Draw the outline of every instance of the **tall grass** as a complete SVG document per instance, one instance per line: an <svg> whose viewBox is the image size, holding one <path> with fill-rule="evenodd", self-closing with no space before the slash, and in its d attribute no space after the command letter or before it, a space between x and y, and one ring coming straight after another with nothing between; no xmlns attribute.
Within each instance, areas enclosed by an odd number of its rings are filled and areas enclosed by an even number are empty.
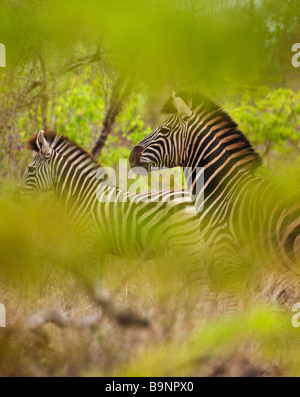
<svg viewBox="0 0 300 397"><path fill-rule="evenodd" d="M100 263L103 284L110 293L118 310L128 308L149 320L149 327L122 326L112 317L104 315L101 322L86 329L60 328L53 324L47 324L35 330L29 329L26 322L31 313L41 308L52 308L74 320L97 314L102 310L92 298L84 280L94 278L95 270L90 268L82 261L80 236L73 233L70 222L52 196L43 195L34 200L22 201L3 188L0 200L0 302L7 306L7 328L0 328L0 376L78 376L82 375L151 376L191 375L198 376L240 376L299 375L299 329L292 326L291 321L293 313L289 310L275 305L267 305L263 299L256 299L256 292L245 290L246 279L239 278L240 287L237 292L239 306L234 313L226 311L220 304L218 291L200 279L202 273L193 269L192 277L188 265L189 258L169 256L153 260L131 260L110 255Z"/></svg>

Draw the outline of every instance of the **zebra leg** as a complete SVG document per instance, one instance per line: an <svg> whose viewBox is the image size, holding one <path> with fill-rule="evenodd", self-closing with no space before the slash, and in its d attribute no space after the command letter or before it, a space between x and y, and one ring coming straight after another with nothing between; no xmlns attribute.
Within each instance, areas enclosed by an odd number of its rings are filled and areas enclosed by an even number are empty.
<svg viewBox="0 0 300 397"><path fill-rule="evenodd" d="M211 248L213 252L213 257L210 268L208 270L212 287L216 295L220 311L232 315L243 303L248 301L248 295L251 290L251 280L253 277L244 260L240 247L232 241L229 243L223 241L223 245L216 245Z"/></svg>
<svg viewBox="0 0 300 397"><path fill-rule="evenodd" d="M75 241L79 246L76 250L80 249L78 255L76 259L76 263L73 268L73 271L80 280L90 289L94 289L103 283L103 276L105 263L105 259L107 252L104 241L98 233L92 228L88 228L83 231L81 230Z"/></svg>
<svg viewBox="0 0 300 397"><path fill-rule="evenodd" d="M215 305L215 297L211 287L208 271L212 258L210 249L208 250L199 232L199 227L194 225L192 222L184 227L184 233L173 233L175 229L170 229L168 240L168 251L166 258L181 279L181 287L184 293L188 294L189 298L194 297L199 303L203 304L203 308L210 310L212 304Z"/></svg>

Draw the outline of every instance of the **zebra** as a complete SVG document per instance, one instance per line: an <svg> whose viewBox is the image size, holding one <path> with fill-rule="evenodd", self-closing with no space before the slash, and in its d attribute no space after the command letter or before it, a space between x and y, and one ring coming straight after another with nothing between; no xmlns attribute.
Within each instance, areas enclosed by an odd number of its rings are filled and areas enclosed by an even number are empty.
<svg viewBox="0 0 300 397"><path fill-rule="evenodd" d="M261 163L261 158L244 134L239 130L238 126L224 110L202 94L183 92L177 96L174 91L172 96L163 107L163 112L171 115L133 148L129 158L131 167L143 167L148 170L164 167L172 168L178 166L183 167L189 193L194 202L199 220L200 234L208 250L212 252L214 275L222 281L226 273L233 275L250 269L253 263L270 264L270 273L260 265L251 276L256 279L256 271L271 275L259 286L264 288L269 300L290 304L298 295L298 264L300 243L300 204L283 199L278 187L254 174Z"/></svg>
<svg viewBox="0 0 300 397"><path fill-rule="evenodd" d="M198 260L198 249L193 249L194 241L201 243L197 217L187 192L181 191L172 191L138 194L124 191L114 186L109 186L98 176L104 172L97 160L76 143L65 136L60 134L42 131L27 141L27 148L34 152L34 157L26 169L22 181L22 197L31 198L44 191L52 190L73 223L75 229L84 235L84 249L91 251L97 245L98 262L104 259L107 254L134 259L142 258L146 260L178 252L182 254L188 251L190 260ZM109 199L114 196L114 200Z"/></svg>

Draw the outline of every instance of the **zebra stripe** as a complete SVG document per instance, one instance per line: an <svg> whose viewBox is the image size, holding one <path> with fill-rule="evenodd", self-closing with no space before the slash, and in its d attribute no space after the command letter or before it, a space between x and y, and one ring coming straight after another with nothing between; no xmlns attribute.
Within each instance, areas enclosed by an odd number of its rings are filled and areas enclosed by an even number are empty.
<svg viewBox="0 0 300 397"><path fill-rule="evenodd" d="M64 136L56 134L42 132L29 140L27 146L36 153L25 172L23 179L22 195L30 197L46 190L53 190L74 223L74 227L81 230L89 229L89 235L97 235L97 239L102 243L103 254L109 253L123 257L129 257L136 258L142 255L145 259L164 254L174 249L184 252L187 242L194 241L201 243L198 225L198 220L187 192L177 191L136 194L123 191L116 187L106 185L99 177L103 170L95 159L79 146Z"/></svg>
<svg viewBox="0 0 300 397"><path fill-rule="evenodd" d="M224 252L228 251L227 262L241 267L243 252L247 252L247 260L262 264L262 259L271 262L274 267L278 266L278 271L296 273L299 256L300 230L300 205L296 204L290 208L289 202L282 199L278 187L254 175L255 170L261 163L261 159L231 117L209 99L199 94L182 93L179 97L174 96L164 105L164 111L172 115L144 139L136 145L130 156L131 167L139 166L149 170L153 167L184 167L187 184L191 197L195 196L195 205L198 212L201 236L215 257L221 257L214 261L222 273L220 262L224 262ZM199 191L195 188L201 176L204 182Z"/></svg>

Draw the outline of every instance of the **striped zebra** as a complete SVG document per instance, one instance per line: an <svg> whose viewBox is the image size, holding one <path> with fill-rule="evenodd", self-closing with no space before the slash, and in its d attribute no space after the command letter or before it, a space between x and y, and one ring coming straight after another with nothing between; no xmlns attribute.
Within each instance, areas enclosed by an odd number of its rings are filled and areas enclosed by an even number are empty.
<svg viewBox="0 0 300 397"><path fill-rule="evenodd" d="M260 157L255 151L248 140L228 114L213 102L200 94L183 93L177 96L173 91L173 95L163 107L163 112L172 115L134 147L130 155L130 165L143 167L147 170L164 167L183 167L189 192L194 201L199 218L201 235L208 249L212 252L214 275L221 280L227 280L227 272L233 275L239 272L251 272L254 268L253 264L259 264L251 276L258 279L256 271L261 272L264 287L269 299L289 303L298 296L298 266L300 239L300 204L283 200L278 187L255 175L255 171L261 163ZM269 274L268 281L265 274ZM266 264L270 266L271 272Z"/></svg>
<svg viewBox="0 0 300 397"><path fill-rule="evenodd" d="M74 224L74 228L79 230L85 237L84 241L89 249L97 244L98 261L107 254L134 259L139 258L148 259L172 252L179 252L183 255L187 251L191 254L190 261L199 254L194 241L200 243L197 215L189 198L188 192L178 191L172 191L144 194L137 194L124 191L116 187L107 185L100 176L104 172L100 165L94 158L73 141L62 135L41 131L27 142L27 148L36 153L25 171L22 184L22 197L31 197L47 190L53 191Z"/></svg>

